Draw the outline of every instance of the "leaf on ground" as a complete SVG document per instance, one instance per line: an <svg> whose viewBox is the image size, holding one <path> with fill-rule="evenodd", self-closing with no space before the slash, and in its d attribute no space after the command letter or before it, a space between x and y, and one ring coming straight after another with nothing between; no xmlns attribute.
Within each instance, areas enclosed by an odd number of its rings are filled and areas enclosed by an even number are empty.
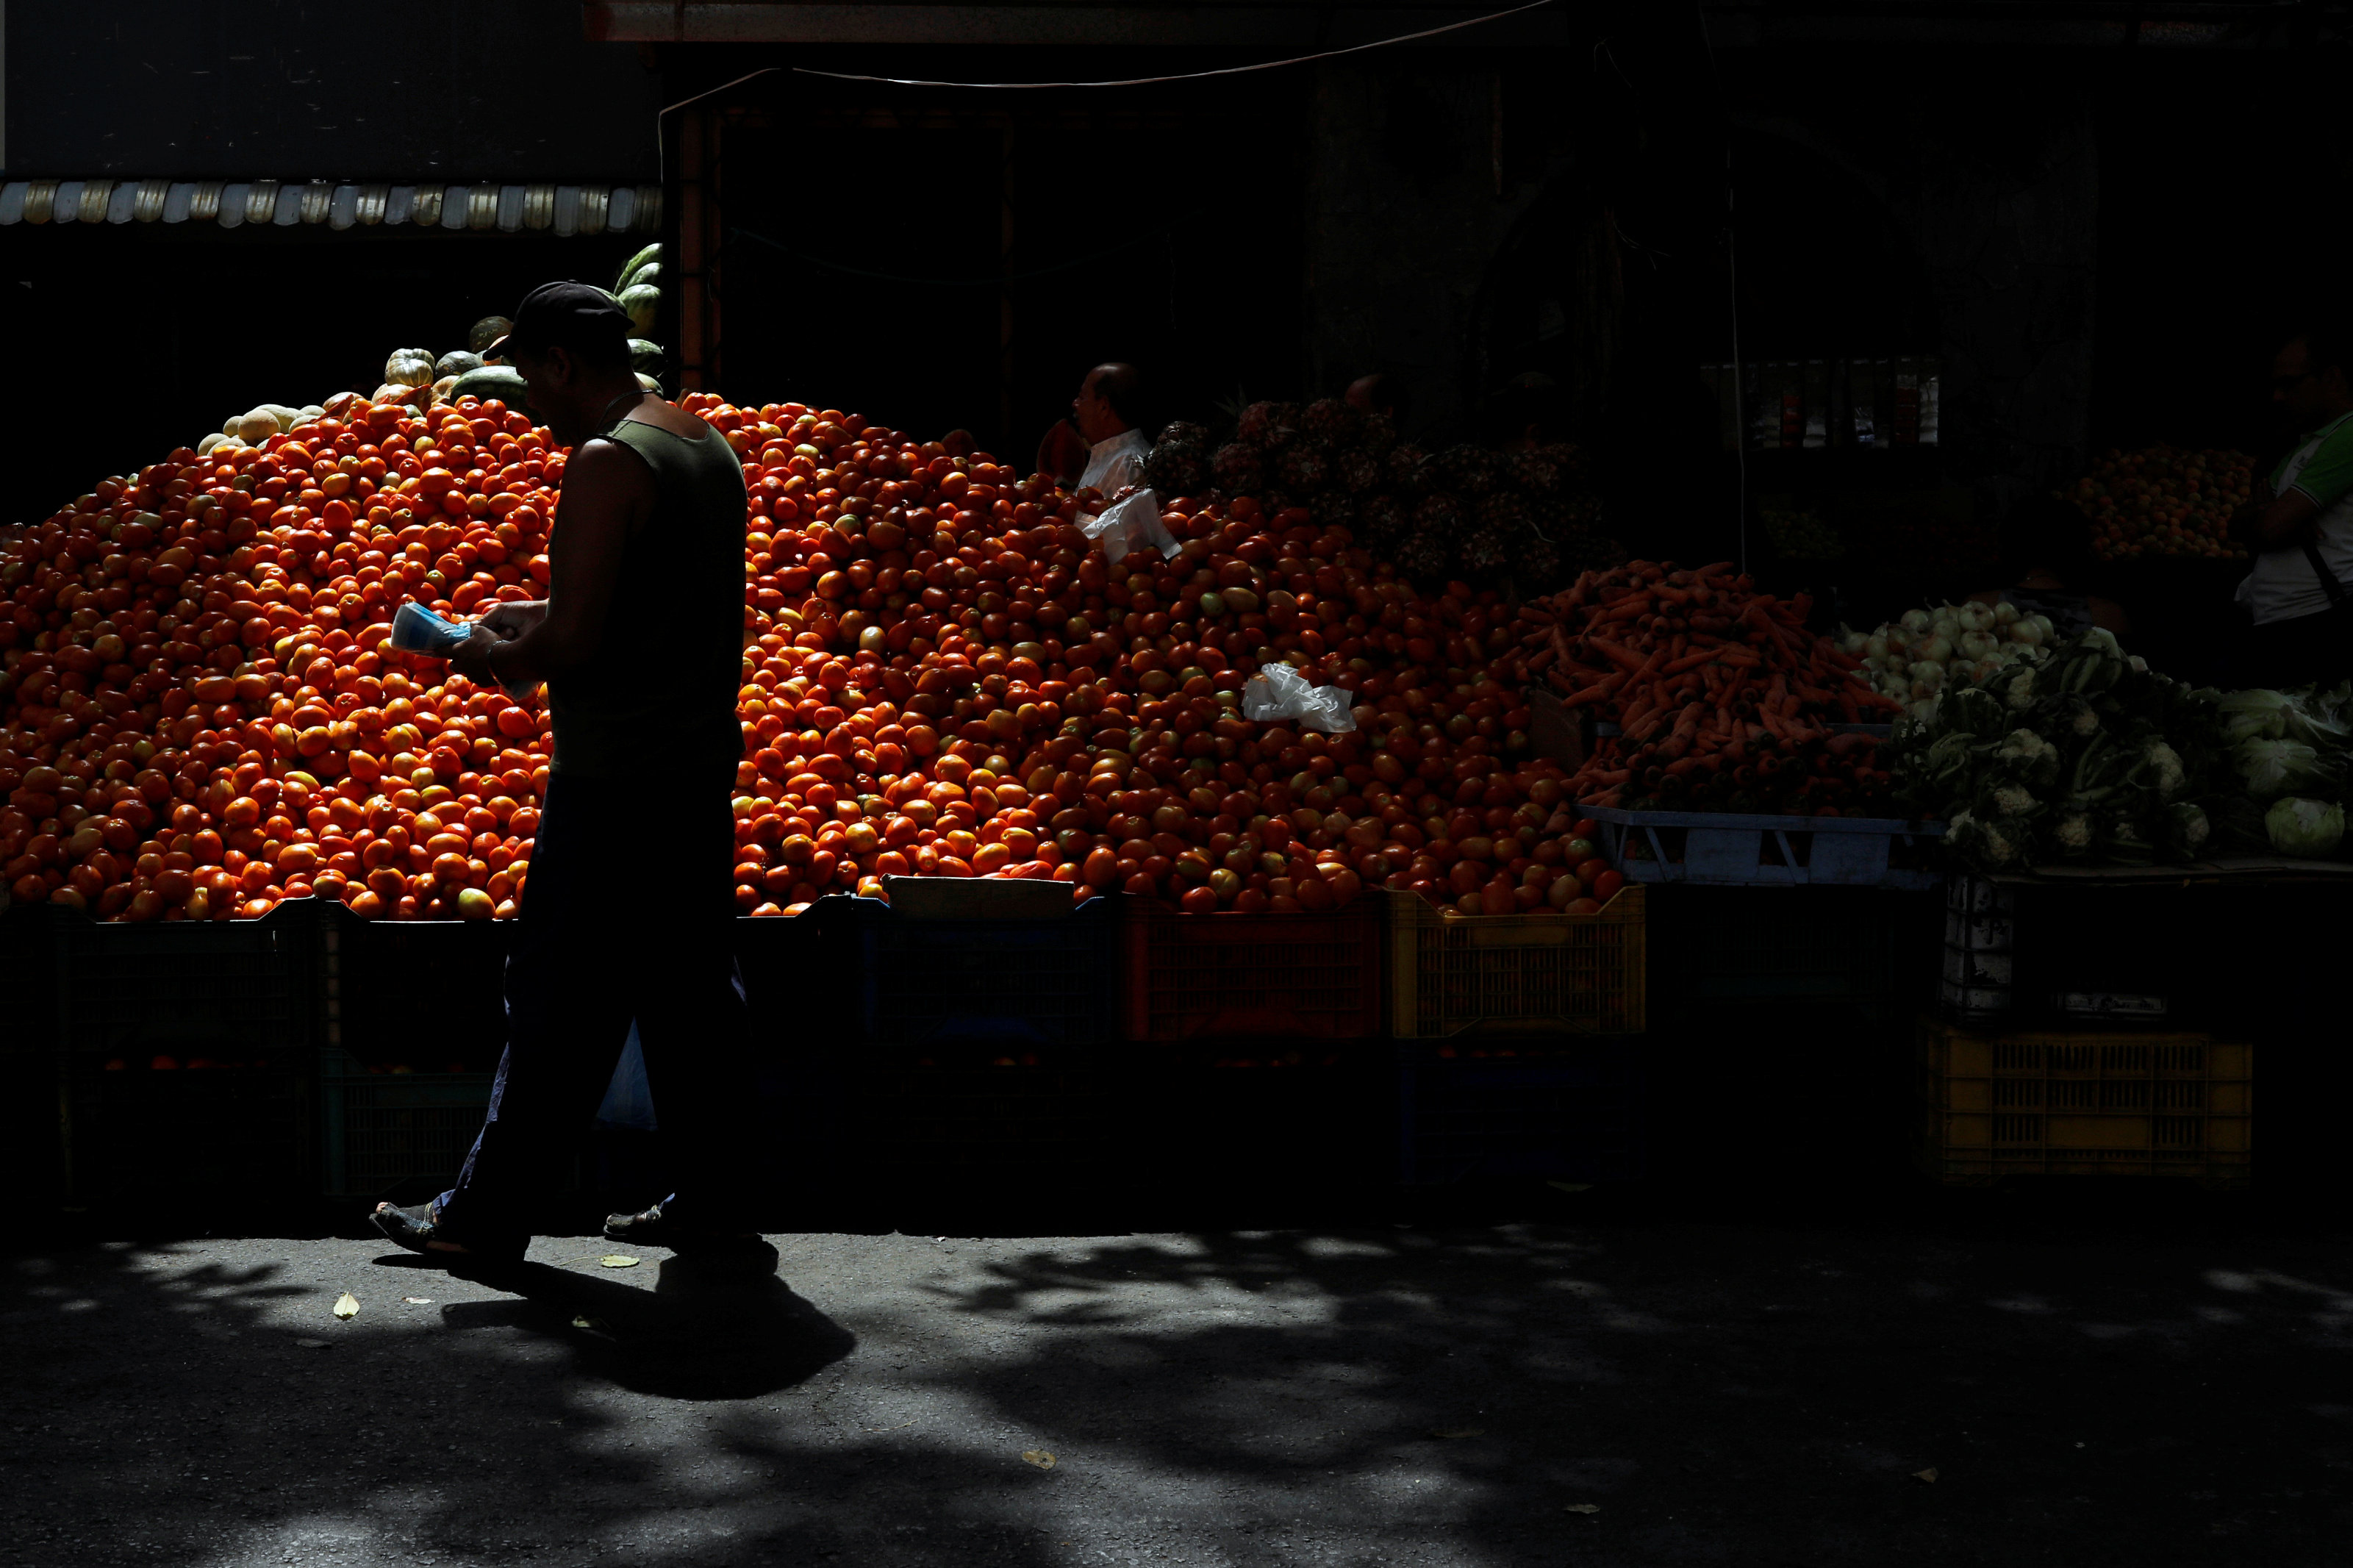
<svg viewBox="0 0 2353 1568"><path fill-rule="evenodd" d="M333 1308L333 1314L339 1320L346 1321L355 1317L360 1310L360 1303L353 1294L346 1292L340 1296Z"/></svg>
<svg viewBox="0 0 2353 1568"><path fill-rule="evenodd" d="M598 1332L607 1331L607 1326L604 1321L591 1316L578 1315L572 1320L572 1326L581 1330Z"/></svg>
<svg viewBox="0 0 2353 1568"><path fill-rule="evenodd" d="M1569 1194L1577 1194L1592 1190L1592 1184L1577 1183L1552 1180L1547 1184L1559 1191Z"/></svg>
<svg viewBox="0 0 2353 1568"><path fill-rule="evenodd" d="M1566 1505L1564 1511L1591 1516L1599 1514L1601 1510L1599 1505L1588 1503Z"/></svg>
<svg viewBox="0 0 2353 1568"><path fill-rule="evenodd" d="M617 1254L603 1256L599 1260L602 1266L608 1268L633 1268L639 1265L640 1259L637 1257Z"/></svg>
<svg viewBox="0 0 2353 1568"><path fill-rule="evenodd" d="M1473 1437L1483 1435L1483 1428L1432 1429L1429 1434L1433 1439L1449 1440Z"/></svg>
<svg viewBox="0 0 2353 1568"><path fill-rule="evenodd" d="M1912 1473L1912 1479L1926 1483L1936 1483L1938 1479L1938 1470L1932 1467Z"/></svg>
<svg viewBox="0 0 2353 1568"><path fill-rule="evenodd" d="M1024 1451L1022 1455L1024 1460L1042 1470L1052 1470L1058 1462L1055 1454L1043 1450L1035 1449Z"/></svg>
<svg viewBox="0 0 2353 1568"><path fill-rule="evenodd" d="M406 1304L432 1304L432 1299L412 1296L402 1298Z"/></svg>
<svg viewBox="0 0 2353 1568"><path fill-rule="evenodd" d="M294 1342L298 1347L311 1349L328 1348L329 1342L322 1340L304 1338Z"/></svg>

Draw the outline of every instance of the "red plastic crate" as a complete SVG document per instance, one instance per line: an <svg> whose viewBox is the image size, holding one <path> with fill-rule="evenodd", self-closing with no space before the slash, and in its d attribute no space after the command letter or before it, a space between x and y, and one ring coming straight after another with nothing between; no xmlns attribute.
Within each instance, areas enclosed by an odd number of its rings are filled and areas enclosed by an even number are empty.
<svg viewBox="0 0 2353 1568"><path fill-rule="evenodd" d="M1125 925L1125 1036L1133 1041L1166 1041L1238 1036L1280 1038L1356 1039L1379 1037L1383 1026L1382 954L1387 932L1382 900L1364 897L1344 910L1326 914L1182 914L1156 903L1134 900Z"/></svg>

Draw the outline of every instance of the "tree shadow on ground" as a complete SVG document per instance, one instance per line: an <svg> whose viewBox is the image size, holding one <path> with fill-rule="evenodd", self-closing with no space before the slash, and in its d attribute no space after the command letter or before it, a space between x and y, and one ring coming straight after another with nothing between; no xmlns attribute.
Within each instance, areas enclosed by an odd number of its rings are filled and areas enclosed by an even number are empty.
<svg viewBox="0 0 2353 1568"><path fill-rule="evenodd" d="M406 1560L569 1564L608 1552L651 1564L1282 1563L1940 1564L2003 1561L2323 1564L2338 1560L2353 1471L2353 1274L2337 1238L2118 1243L1664 1226L1201 1235L1043 1242L786 1237L787 1286L660 1264L651 1289L594 1271L595 1241L519 1271L513 1296L305 1242L105 1247L9 1261L0 1307L18 1370L0 1534L26 1563L268 1564ZM328 1310L344 1288L364 1298L349 1324Z"/></svg>

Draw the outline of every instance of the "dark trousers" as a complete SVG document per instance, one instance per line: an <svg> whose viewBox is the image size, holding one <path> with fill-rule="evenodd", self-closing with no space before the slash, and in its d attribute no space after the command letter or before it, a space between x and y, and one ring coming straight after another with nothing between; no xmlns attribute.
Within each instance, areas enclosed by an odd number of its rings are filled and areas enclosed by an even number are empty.
<svg viewBox="0 0 2353 1568"><path fill-rule="evenodd" d="M2254 626L2248 637L2246 662L2236 683L2239 687L2279 689L2315 684L2332 686L2353 677L2353 603L2344 606Z"/></svg>
<svg viewBox="0 0 2353 1568"><path fill-rule="evenodd" d="M507 1045L496 1076L487 1119L455 1187L438 1201L453 1237L489 1242L531 1234L604 1096L634 1019L659 1125L659 1146L677 1187L664 1213L697 1228L747 1229L747 1175L756 1123L743 987L733 955L732 775L695 782L692 795L662 799L643 781L554 776L547 793L506 976ZM665 805L660 822L647 821L649 803Z"/></svg>

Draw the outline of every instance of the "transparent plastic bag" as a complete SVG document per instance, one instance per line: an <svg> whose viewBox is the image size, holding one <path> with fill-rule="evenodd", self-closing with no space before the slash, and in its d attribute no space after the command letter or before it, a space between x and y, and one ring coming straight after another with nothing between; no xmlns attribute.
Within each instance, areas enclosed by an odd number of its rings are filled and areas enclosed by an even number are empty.
<svg viewBox="0 0 2353 1568"><path fill-rule="evenodd" d="M657 1131L658 1122L643 1058L638 1026L633 1019L628 1037L594 1121L604 1126Z"/></svg>
<svg viewBox="0 0 2353 1568"><path fill-rule="evenodd" d="M1164 559L1176 554L1181 547L1161 521L1156 492L1147 487L1107 507L1100 515L1080 518L1080 529L1091 539L1102 542L1107 563L1116 563L1133 552L1155 547Z"/></svg>
<svg viewBox="0 0 2353 1568"><path fill-rule="evenodd" d="M1244 684L1240 697L1244 717L1254 721L1289 720L1326 733L1352 732L1356 727L1353 715L1354 694L1338 686L1315 686L1289 663L1267 664Z"/></svg>

